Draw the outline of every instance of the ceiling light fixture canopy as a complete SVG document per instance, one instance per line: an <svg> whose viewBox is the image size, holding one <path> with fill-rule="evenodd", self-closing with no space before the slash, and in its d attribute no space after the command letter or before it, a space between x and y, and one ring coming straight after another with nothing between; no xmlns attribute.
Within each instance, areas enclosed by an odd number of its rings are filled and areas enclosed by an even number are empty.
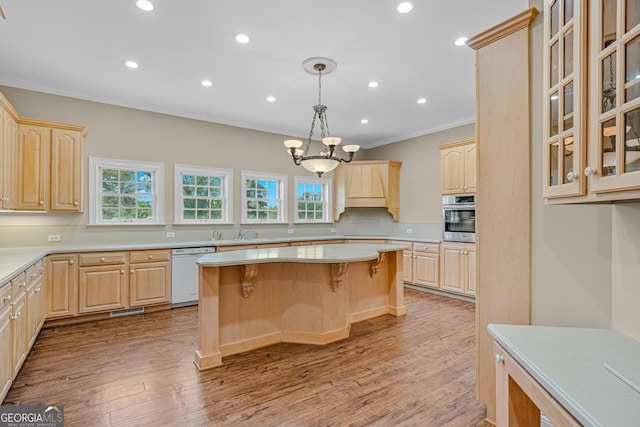
<svg viewBox="0 0 640 427"><path fill-rule="evenodd" d="M300 140L285 140L284 145L288 150L295 164L301 166L307 170L316 173L320 178L324 172L332 171L342 162L349 163L353 158L355 153L360 149L360 145L343 145L342 150L349 156L345 159L336 155L336 149L341 142L341 138L330 136L328 121L326 115L326 106L322 104L321 95L322 86L321 83L322 73L327 74L334 70L337 66L336 62L328 58L309 58L303 62L303 68L308 72L314 74L318 73L318 104L313 106L314 113L309 134L307 140L305 149L301 149L303 142ZM321 139L324 146L318 154L313 155L309 155L315 126L317 119L320 124Z"/></svg>

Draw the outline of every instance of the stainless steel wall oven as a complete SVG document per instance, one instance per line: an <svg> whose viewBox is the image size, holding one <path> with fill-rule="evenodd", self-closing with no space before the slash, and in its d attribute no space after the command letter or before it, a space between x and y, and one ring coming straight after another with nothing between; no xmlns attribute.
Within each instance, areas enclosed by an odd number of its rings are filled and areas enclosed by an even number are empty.
<svg viewBox="0 0 640 427"><path fill-rule="evenodd" d="M443 196L442 206L443 208L443 241L466 242L476 243L475 234L476 229L475 218L475 195L459 195Z"/></svg>

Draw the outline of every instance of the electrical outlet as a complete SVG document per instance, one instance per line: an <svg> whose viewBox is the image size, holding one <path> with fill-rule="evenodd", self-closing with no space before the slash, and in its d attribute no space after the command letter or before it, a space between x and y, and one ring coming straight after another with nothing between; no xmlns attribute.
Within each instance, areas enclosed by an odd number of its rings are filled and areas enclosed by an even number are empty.
<svg viewBox="0 0 640 427"><path fill-rule="evenodd" d="M330 228L330 232L333 233L337 232L336 231L336 228Z"/></svg>
<svg viewBox="0 0 640 427"><path fill-rule="evenodd" d="M294 234L294 230L292 229L288 229L287 232L289 234Z"/></svg>
<svg viewBox="0 0 640 427"><path fill-rule="evenodd" d="M51 242L57 242L61 241L61 236L59 235L48 235L48 241Z"/></svg>
<svg viewBox="0 0 640 427"><path fill-rule="evenodd" d="M169 238L174 238L175 236L175 232L166 232L166 237Z"/></svg>
<svg viewBox="0 0 640 427"><path fill-rule="evenodd" d="M413 233L413 229L409 228L407 230L406 228L406 232L407 234L411 234Z"/></svg>

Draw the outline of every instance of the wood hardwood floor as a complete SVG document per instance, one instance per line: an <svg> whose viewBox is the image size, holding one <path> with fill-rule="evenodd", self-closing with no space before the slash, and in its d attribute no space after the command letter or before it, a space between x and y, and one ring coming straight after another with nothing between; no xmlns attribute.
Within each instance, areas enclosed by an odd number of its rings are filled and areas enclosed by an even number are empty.
<svg viewBox="0 0 640 427"><path fill-rule="evenodd" d="M272 426L471 426L482 425L487 409L475 399L474 346L474 304L412 290L405 288L405 301L410 313L404 317L384 316L354 324L348 339L325 346L281 344L225 358L221 367L198 374L193 364L197 335L197 307L191 307L43 330L3 404L64 405L65 426L202 426L221 425Z"/></svg>

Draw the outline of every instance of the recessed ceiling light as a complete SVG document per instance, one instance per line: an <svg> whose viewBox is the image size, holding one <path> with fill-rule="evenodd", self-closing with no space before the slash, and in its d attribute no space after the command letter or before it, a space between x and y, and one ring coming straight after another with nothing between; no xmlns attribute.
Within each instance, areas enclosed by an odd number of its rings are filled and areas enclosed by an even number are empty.
<svg viewBox="0 0 640 427"><path fill-rule="evenodd" d="M124 60L124 65L129 68L133 69L137 69L139 67L138 63L132 60L126 60L125 62Z"/></svg>
<svg viewBox="0 0 640 427"><path fill-rule="evenodd" d="M425 104L427 102L426 98L421 98L417 100L417 103L420 104Z"/></svg>
<svg viewBox="0 0 640 427"><path fill-rule="evenodd" d="M368 119L364 118L360 121L362 124L366 124L370 121Z"/></svg>
<svg viewBox="0 0 640 427"><path fill-rule="evenodd" d="M273 96L269 96L265 99L269 102L275 102L276 100L277 99Z"/></svg>
<svg viewBox="0 0 640 427"><path fill-rule="evenodd" d="M465 45L468 39L469 38L463 37L459 37L461 38L456 39L455 44L457 46L461 46Z"/></svg>
<svg viewBox="0 0 640 427"><path fill-rule="evenodd" d="M377 88L379 85L379 83L375 81L372 81L368 83L368 87L371 88Z"/></svg>
<svg viewBox="0 0 640 427"><path fill-rule="evenodd" d="M201 85L207 87L211 87L213 83L209 80L202 80L201 83Z"/></svg>
<svg viewBox="0 0 640 427"><path fill-rule="evenodd" d="M403 14L409 13L409 12L413 10L415 6L415 2L413 1L403 1L398 4L397 8L397 12Z"/></svg>
<svg viewBox="0 0 640 427"><path fill-rule="evenodd" d="M248 35L244 34L236 34L235 37L235 39L238 43L245 44L249 43L250 39Z"/></svg>
<svg viewBox="0 0 640 427"><path fill-rule="evenodd" d="M137 7L144 11L152 11L154 8L153 4L148 0L136 0L135 4L136 4Z"/></svg>

